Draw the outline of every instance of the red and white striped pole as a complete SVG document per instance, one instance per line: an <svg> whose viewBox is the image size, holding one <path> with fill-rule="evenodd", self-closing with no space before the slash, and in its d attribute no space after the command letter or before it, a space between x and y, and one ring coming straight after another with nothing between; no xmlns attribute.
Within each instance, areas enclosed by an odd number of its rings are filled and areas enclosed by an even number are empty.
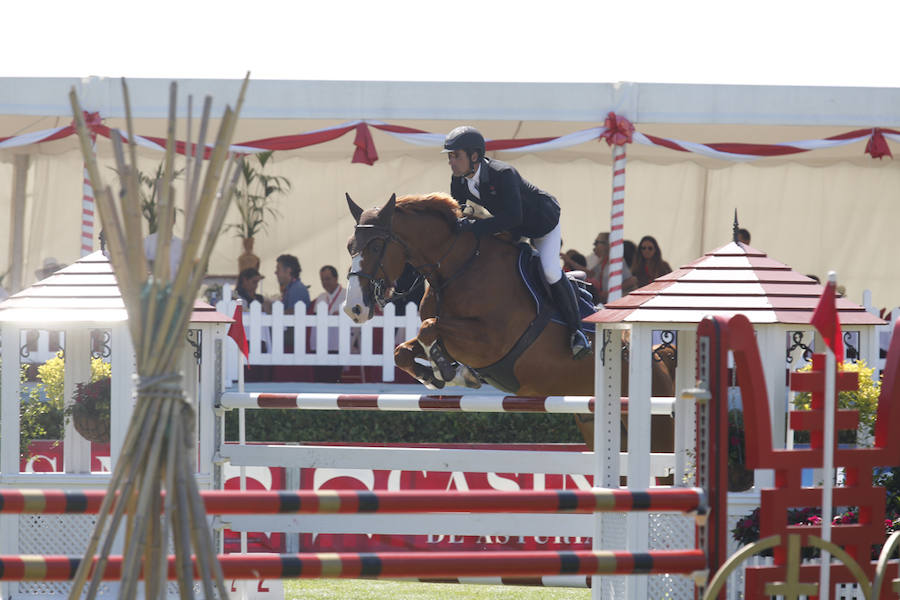
<svg viewBox="0 0 900 600"><path fill-rule="evenodd" d="M626 150L624 145L614 145L613 150L613 167L612 192L610 222L609 277L607 302L621 298L622 294L623 272L623 254L625 186Z"/></svg>
<svg viewBox="0 0 900 600"><path fill-rule="evenodd" d="M81 256L83 257L93 252L93 243L95 226L95 202L94 191L90 182L89 176L86 163L83 168L83 185L81 231ZM101 121L98 113L85 113L85 121L88 127L92 130L91 137L91 142L92 152L95 152L97 134L93 131L93 127L100 124Z"/></svg>
<svg viewBox="0 0 900 600"><path fill-rule="evenodd" d="M81 233L81 256L84 257L93 252L94 223L95 217L95 205L94 192L90 181L86 164L83 169L83 185L82 208ZM92 148L92 152L95 148L96 142L96 134L91 134Z"/></svg>
<svg viewBox="0 0 900 600"><path fill-rule="evenodd" d="M613 168L610 229L609 271L607 302L619 299L622 295L623 271L623 251L626 159L627 161L626 144L631 143L634 126L625 118L610 112L607 117L605 124L606 131L600 136L613 148Z"/></svg>

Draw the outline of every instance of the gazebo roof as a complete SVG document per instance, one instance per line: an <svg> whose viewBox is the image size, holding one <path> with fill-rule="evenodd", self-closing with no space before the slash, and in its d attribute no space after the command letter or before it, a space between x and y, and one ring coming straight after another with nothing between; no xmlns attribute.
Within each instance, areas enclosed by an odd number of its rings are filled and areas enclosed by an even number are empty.
<svg viewBox="0 0 900 600"><path fill-rule="evenodd" d="M71 265L59 270L28 288L19 292L0 303L0 322L9 322L47 326L82 323L111 324L127 320L127 314L109 259L99 251L82 258ZM231 322L231 318L216 311L214 307L197 300L191 318L191 323Z"/></svg>
<svg viewBox="0 0 900 600"><path fill-rule="evenodd" d="M664 276L618 300L608 303L605 308L584 320L597 323L698 323L706 316L730 316L740 313L746 315L752 323L808 324L824 287L786 265L770 258L763 252L743 244L732 242ZM837 298L837 307L841 323L845 325L881 325L885 322L870 314L862 307L844 298Z"/></svg>

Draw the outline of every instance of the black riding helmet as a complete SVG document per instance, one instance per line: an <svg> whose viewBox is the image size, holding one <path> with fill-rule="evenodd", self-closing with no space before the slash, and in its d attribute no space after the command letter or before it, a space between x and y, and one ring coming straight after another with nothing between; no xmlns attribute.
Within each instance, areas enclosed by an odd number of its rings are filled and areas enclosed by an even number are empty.
<svg viewBox="0 0 900 600"><path fill-rule="evenodd" d="M483 136L478 130L471 126L460 126L453 129L446 137L444 143L444 151L447 152L455 150L478 151L481 158L485 155L485 141Z"/></svg>

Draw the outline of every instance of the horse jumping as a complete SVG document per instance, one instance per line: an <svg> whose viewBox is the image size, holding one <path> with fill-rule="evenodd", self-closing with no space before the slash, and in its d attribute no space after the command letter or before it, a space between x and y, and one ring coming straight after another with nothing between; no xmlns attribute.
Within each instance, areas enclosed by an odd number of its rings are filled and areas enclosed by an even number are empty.
<svg viewBox="0 0 900 600"><path fill-rule="evenodd" d="M498 364L512 351L535 318L535 304L517 269L519 249L513 244L493 236L476 237L473 233L455 231L456 220L461 216L458 203L445 193L393 197L382 207L363 210L347 195L349 209L357 223L348 244L352 262L344 310L356 324L372 318L375 304L384 305L386 296L408 262L425 278L429 286L420 306L421 326L417 336L399 345L394 352L396 365L433 390L447 383L478 386L477 375L471 372ZM523 396L592 395L594 383L594 361L572 360L566 326L551 321L518 357L511 369L513 377L503 391ZM593 422L585 420L578 423L586 442L592 447ZM431 362L430 368L416 361L417 357ZM654 369L667 368L659 362L654 362ZM460 366L452 365L444 351Z"/></svg>

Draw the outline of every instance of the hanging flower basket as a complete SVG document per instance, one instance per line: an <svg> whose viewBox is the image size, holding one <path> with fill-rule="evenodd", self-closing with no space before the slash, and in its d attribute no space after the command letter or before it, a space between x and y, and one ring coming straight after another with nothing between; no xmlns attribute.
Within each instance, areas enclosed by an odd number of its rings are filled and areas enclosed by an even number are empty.
<svg viewBox="0 0 900 600"><path fill-rule="evenodd" d="M110 423L108 417L104 418L97 414L82 410L83 411L73 411L72 418L74 427L79 434L89 441L97 443L108 443L110 440Z"/></svg>
<svg viewBox="0 0 900 600"><path fill-rule="evenodd" d="M84 438L91 442L106 443L110 442L110 377L105 377L89 383L81 383L77 385L73 398L74 402L66 408L66 416L71 418L76 431Z"/></svg>
<svg viewBox="0 0 900 600"><path fill-rule="evenodd" d="M749 490L754 484L754 471L745 467L741 464L729 464L728 471L728 492L737 492Z"/></svg>

